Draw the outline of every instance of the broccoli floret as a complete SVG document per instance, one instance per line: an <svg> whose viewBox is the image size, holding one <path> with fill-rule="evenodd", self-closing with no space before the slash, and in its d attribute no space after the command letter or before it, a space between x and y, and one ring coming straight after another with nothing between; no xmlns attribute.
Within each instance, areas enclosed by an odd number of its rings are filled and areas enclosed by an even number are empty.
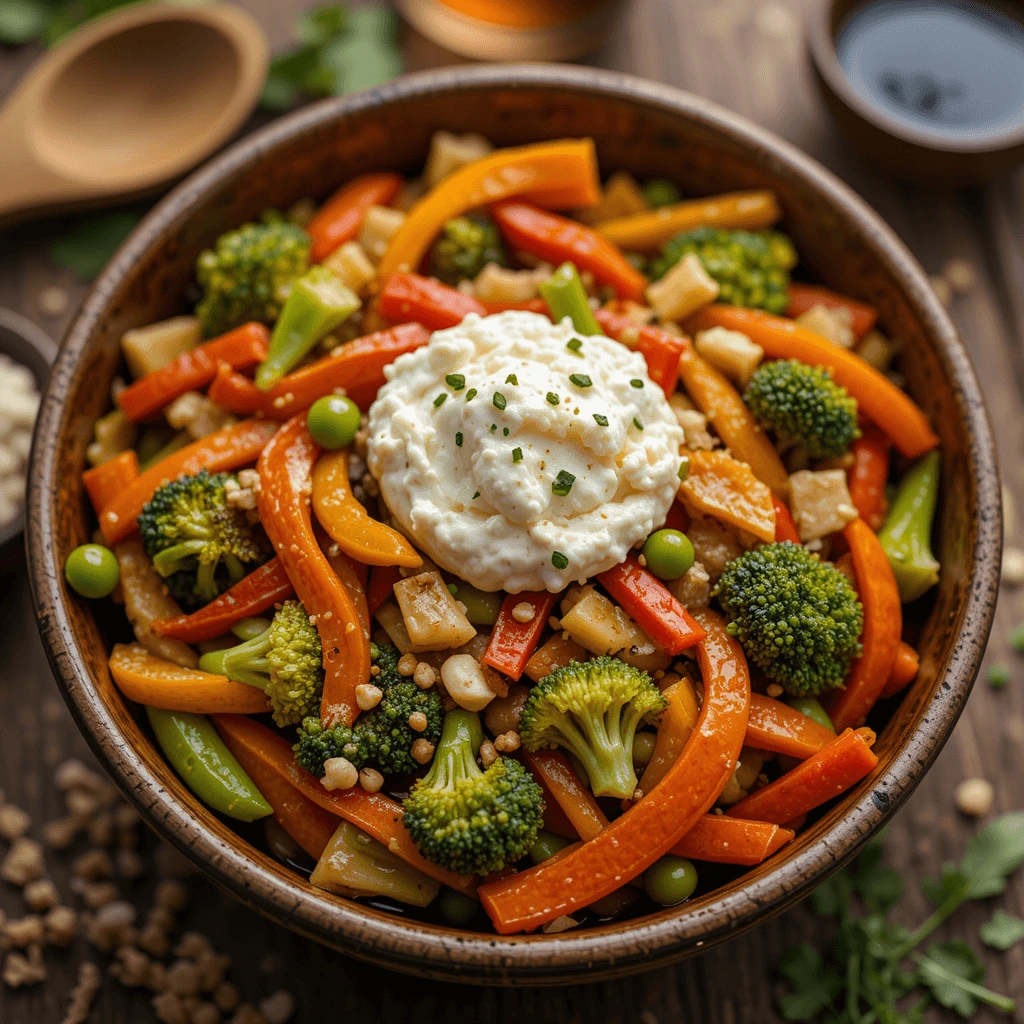
<svg viewBox="0 0 1024 1024"><path fill-rule="evenodd" d="M532 751L545 747L561 746L574 755L583 766L595 795L629 799L638 785L632 758L633 737L639 724L660 714L666 706L665 698L647 673L614 658L603 656L584 663L571 662L549 674L531 689L522 713L520 732L523 745Z"/></svg>
<svg viewBox="0 0 1024 1024"><path fill-rule="evenodd" d="M527 769L515 759L500 757L482 771L475 761L483 736L478 714L457 709L445 715L443 731L429 772L414 785L404 804L404 823L421 854L430 861L456 873L486 875L500 870L523 857L533 844L542 825L544 806L542 790Z"/></svg>
<svg viewBox="0 0 1024 1024"><path fill-rule="evenodd" d="M421 690L411 678L399 675L397 668L399 653L393 645L381 645L373 662L382 671L371 680L382 692L381 701L371 710L361 714L352 726L336 725L325 729L318 716L303 719L294 751L299 764L320 778L325 774L324 763L331 758L344 757L358 768L374 767L386 775L412 773L420 767L409 752L413 744L420 737L435 744L441 734L443 712L440 697L436 689ZM409 718L418 711L426 717L426 727L418 732L409 725Z"/></svg>
<svg viewBox="0 0 1024 1024"><path fill-rule="evenodd" d="M270 700L274 721L281 727L296 724L319 707L324 677L321 642L316 628L311 624L302 604L294 599L284 602L264 629L238 646L205 654L200 658L199 669L265 690ZM249 628L256 626L261 620L243 620Z"/></svg>
<svg viewBox="0 0 1024 1024"><path fill-rule="evenodd" d="M738 306L762 308L777 314L784 313L789 303L788 295L789 273L797 261L794 246L785 235L772 231L753 232L710 228L699 228L676 236L664 245L661 256L653 261L650 268L653 278L659 279L687 254L696 254L708 274L719 283L719 301Z"/></svg>
<svg viewBox="0 0 1024 1024"><path fill-rule="evenodd" d="M493 262L501 266L507 266L507 259L497 227L489 218L460 216L449 220L445 223L442 233L435 242L430 253L430 272L444 282L454 286L460 281L467 278L475 278L488 262Z"/></svg>
<svg viewBox="0 0 1024 1024"><path fill-rule="evenodd" d="M269 545L262 533L250 524L242 510L228 506L224 482L234 477L228 473L210 474L205 469L193 476L182 476L158 488L137 519L144 546L157 571L166 581L171 592L189 609L207 603L269 557Z"/></svg>
<svg viewBox="0 0 1024 1024"><path fill-rule="evenodd" d="M196 263L196 278L204 293L195 311L207 336L217 335L248 321L259 321L270 324L277 319L292 283L307 270L310 240L305 231L291 223L266 214L264 223L250 223L220 236L212 249L202 251Z"/></svg>
<svg viewBox="0 0 1024 1024"><path fill-rule="evenodd" d="M863 624L863 609L847 577L833 566L818 559L800 545L788 542L765 544L728 562L714 592L729 619L728 632L739 640L749 658L771 679L780 684L793 696L815 695L843 685L852 660L861 653L860 636Z"/></svg>
<svg viewBox="0 0 1024 1024"><path fill-rule="evenodd" d="M785 446L800 446L813 458L837 457L848 451L851 443L861 435L857 422L858 405L856 400L842 387L834 382L827 370L792 359L767 362L760 365L751 377L743 399L761 426L774 432L780 443Z"/></svg>

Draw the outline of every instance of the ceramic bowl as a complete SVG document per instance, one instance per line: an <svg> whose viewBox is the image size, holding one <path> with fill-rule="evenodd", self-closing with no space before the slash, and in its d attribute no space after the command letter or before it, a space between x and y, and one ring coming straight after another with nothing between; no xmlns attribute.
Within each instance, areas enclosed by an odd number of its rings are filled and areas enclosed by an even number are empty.
<svg viewBox="0 0 1024 1024"><path fill-rule="evenodd" d="M561 984L627 974L694 954L795 903L856 852L908 796L935 758L964 707L984 650L995 604L1001 541L1000 496L993 441L977 381L956 332L917 262L881 219L829 172L774 136L700 98L666 87L610 72L559 66L478 66L407 76L382 88L308 106L237 144L175 189L140 224L96 282L63 345L51 379L36 433L29 505L29 546L32 586L42 637L60 686L86 737L127 796L157 830L225 889L280 923L354 956L414 974L484 984ZM124 704L107 673L107 654L115 628L125 634L120 610L69 595L61 571L66 553L88 538L94 524L80 480L92 423L107 407L109 382L120 366L119 338L125 330L180 312L197 254L221 233L272 206L283 208L305 195L321 198L352 175L387 167L414 173L422 166L433 130L479 131L501 146L571 136L593 136L604 173L617 169L672 179L691 196L758 187L774 189L804 263L822 282L878 306L884 327L904 344L901 366L910 390L942 437L944 484L938 526L942 581L920 624L922 668L917 681L880 728L878 769L767 863L744 873L721 873L721 886L682 905L619 923L553 935L505 937L415 921L322 892L260 850L194 798L154 748L135 710Z"/></svg>

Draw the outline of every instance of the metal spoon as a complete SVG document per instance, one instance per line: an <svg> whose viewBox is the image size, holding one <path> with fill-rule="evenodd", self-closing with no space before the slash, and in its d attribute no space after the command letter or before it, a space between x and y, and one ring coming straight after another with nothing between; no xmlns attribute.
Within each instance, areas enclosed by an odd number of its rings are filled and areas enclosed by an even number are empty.
<svg viewBox="0 0 1024 1024"><path fill-rule="evenodd" d="M147 2L95 20L46 54L24 78L0 113L0 224L60 209L101 205L109 199L140 196L185 173L229 139L239 128L257 102L265 77L269 56L267 41L258 24L243 9L219 3L191 6Z"/></svg>

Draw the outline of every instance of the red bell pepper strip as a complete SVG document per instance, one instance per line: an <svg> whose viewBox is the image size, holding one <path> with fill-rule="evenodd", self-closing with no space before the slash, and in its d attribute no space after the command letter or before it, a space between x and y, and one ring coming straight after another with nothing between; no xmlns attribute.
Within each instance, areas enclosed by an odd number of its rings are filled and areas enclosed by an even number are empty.
<svg viewBox="0 0 1024 1024"><path fill-rule="evenodd" d="M140 475L139 462L135 451L130 449L103 463L82 473L82 480L95 512L99 516L106 507Z"/></svg>
<svg viewBox="0 0 1024 1024"><path fill-rule="evenodd" d="M139 475L106 507L98 519L107 545L119 542L136 530L136 518L159 486L182 475L194 475L204 468L213 473L235 470L255 461L277 429L279 424L253 420L246 420L216 432L173 453Z"/></svg>
<svg viewBox="0 0 1024 1024"><path fill-rule="evenodd" d="M891 674L900 644L902 625L902 604L892 568L877 536L863 520L858 519L844 527L843 536L850 548L859 597L864 611L864 624L861 639L863 653L853 664L843 689L836 692L826 709L837 731L860 725L882 693Z"/></svg>
<svg viewBox="0 0 1024 1024"><path fill-rule="evenodd" d="M747 866L753 866L761 863L794 838L795 832L771 823L741 820L718 814L708 814L699 819L696 825L670 851L673 855L697 861Z"/></svg>
<svg viewBox="0 0 1024 1024"><path fill-rule="evenodd" d="M394 585L402 577L398 566L375 566L371 570L366 594L369 614L371 618L381 606L391 598Z"/></svg>
<svg viewBox="0 0 1024 1024"><path fill-rule="evenodd" d="M917 651L907 643L901 641L891 673L878 699L887 699L902 691L917 675L919 668L919 656Z"/></svg>
<svg viewBox="0 0 1024 1024"><path fill-rule="evenodd" d="M676 530L685 534L691 523L691 518L678 500L673 502L666 516L663 528Z"/></svg>
<svg viewBox="0 0 1024 1024"><path fill-rule="evenodd" d="M579 838L589 840L597 836L608 824L608 820L590 791L581 781L564 755L559 751L545 750L533 753L524 750L522 756L527 765L565 814Z"/></svg>
<svg viewBox="0 0 1024 1024"><path fill-rule="evenodd" d="M340 188L327 199L307 226L306 230L311 239L310 264L321 263L343 244L357 237L361 229L364 217L371 206L387 206L397 195L403 183L402 176L391 172L376 172L358 176Z"/></svg>
<svg viewBox="0 0 1024 1024"><path fill-rule="evenodd" d="M642 302L648 280L627 261L617 247L583 224L543 210L522 201L509 200L493 204L489 210L504 239L512 251L524 252L558 265L567 261L572 262L579 271L590 271L598 284L613 287L620 297Z"/></svg>
<svg viewBox="0 0 1024 1024"><path fill-rule="evenodd" d="M547 592L527 592L508 596L504 600L482 661L517 682L522 675L527 662L535 650L558 596ZM531 605L533 615L527 622L519 622L513 615L514 608L524 603Z"/></svg>
<svg viewBox="0 0 1024 1024"><path fill-rule="evenodd" d="M373 333L341 345L330 354L287 375L267 392L261 391L249 380L223 366L219 368L208 397L239 415L261 414L272 419L283 421L308 408L318 399L340 388L361 408L368 407L385 381L383 368L405 353L415 350L429 341L429 334L419 323L404 323L390 329Z"/></svg>
<svg viewBox="0 0 1024 1024"><path fill-rule="evenodd" d="M635 555L631 554L623 563L598 575L597 578L611 596L654 642L670 655L676 655L702 641L706 635L705 631L670 591L651 573L639 565Z"/></svg>
<svg viewBox="0 0 1024 1024"><path fill-rule="evenodd" d="M803 760L817 752L835 739L835 733L801 712L775 699L758 694L752 694L750 710L745 740L745 745L790 756Z"/></svg>
<svg viewBox="0 0 1024 1024"><path fill-rule="evenodd" d="M848 471L848 483L851 500L859 515L877 533L884 521L886 509L885 488L889 473L890 453L891 444L884 434L874 426L869 424L863 428L861 436L854 441L851 450L854 462Z"/></svg>
<svg viewBox="0 0 1024 1024"><path fill-rule="evenodd" d="M706 690L698 723L678 760L655 788L589 841L571 847L558 856L511 877L483 884L479 890L480 901L500 935L532 930L589 905L632 880L663 855L671 850L713 804L732 775L741 746L749 707L750 683L746 659L738 642L727 634L724 621L715 613L706 609L700 613L705 636L696 650Z"/></svg>
<svg viewBox="0 0 1024 1024"><path fill-rule="evenodd" d="M117 398L118 404L129 419L137 423L154 417L167 405L184 393L202 389L212 381L220 364L224 363L236 369L254 366L266 358L271 333L264 324L252 322L237 328L183 353L163 367L141 378L123 390Z"/></svg>
<svg viewBox="0 0 1024 1024"><path fill-rule="evenodd" d="M543 298L538 297L518 302L483 302L488 314L492 314L512 310L527 311L536 313L550 317L550 310L547 303Z"/></svg>
<svg viewBox="0 0 1024 1024"><path fill-rule="evenodd" d="M772 497L775 513L776 528L775 537L776 542L789 541L799 544L801 540L788 506L773 492Z"/></svg>
<svg viewBox="0 0 1024 1024"><path fill-rule="evenodd" d="M394 323L415 321L432 331L457 326L470 312L484 316L488 315L488 308L473 296L469 296L434 279L417 274L400 272L390 275L378 298L378 312L384 319Z"/></svg>
<svg viewBox="0 0 1024 1024"><path fill-rule="evenodd" d="M846 310L850 315L850 326L855 336L859 341L874 326L878 318L878 311L873 307L820 286L791 282L788 289L789 305L786 311L786 316L794 319L818 304L834 310Z"/></svg>
<svg viewBox="0 0 1024 1024"><path fill-rule="evenodd" d="M262 524L310 619L314 621L321 640L325 673L321 710L324 725L351 724L359 713L355 698L356 687L369 679L370 667L369 639L350 594L331 568L313 533L310 504L311 472L319 452L306 427L303 413L284 424L262 453L258 465L261 482L258 504Z"/></svg>
<svg viewBox="0 0 1024 1024"><path fill-rule="evenodd" d="M403 860L444 884L468 894L475 889L475 878L449 872L427 861L420 855L402 822L403 810L399 802L382 793L370 793L357 786L351 789L328 791L317 778L296 763L290 742L278 733L246 716L217 714L211 717L219 733L241 764L261 763L267 772L273 773L296 789L301 795L321 809L352 823L376 839Z"/></svg>
<svg viewBox="0 0 1024 1024"><path fill-rule="evenodd" d="M295 591L279 558L275 557L256 569L211 602L192 614L154 621L150 627L154 632L191 644L197 644L226 634L235 623L243 618L256 616L289 598Z"/></svg>
<svg viewBox="0 0 1024 1024"><path fill-rule="evenodd" d="M647 363L648 374L654 382L661 386L667 396L671 396L676 390L682 353L689 343L686 338L674 336L660 328L641 325L625 316L603 309L595 311L595 317L602 330L609 336L638 351L643 355Z"/></svg>
<svg viewBox="0 0 1024 1024"><path fill-rule="evenodd" d="M732 817L784 825L846 791L863 778L876 766L878 759L870 749L876 737L870 729L846 729L827 746L767 786L752 793L731 807L727 813Z"/></svg>

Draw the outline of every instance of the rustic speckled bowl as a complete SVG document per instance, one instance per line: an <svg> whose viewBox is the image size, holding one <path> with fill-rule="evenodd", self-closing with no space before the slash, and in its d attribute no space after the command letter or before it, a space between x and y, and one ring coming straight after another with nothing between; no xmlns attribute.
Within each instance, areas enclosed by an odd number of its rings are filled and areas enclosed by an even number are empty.
<svg viewBox="0 0 1024 1024"><path fill-rule="evenodd" d="M39 421L32 464L28 536L33 591L42 637L66 700L100 759L151 824L223 887L278 922L352 955L414 974L485 984L561 984L639 971L698 952L795 903L855 852L910 794L938 753L964 707L984 651L995 602L1001 543L1000 494L992 437L977 382L953 326L916 261L888 227L835 177L781 140L705 101L670 88L608 72L560 66L465 67L406 77L377 90L325 101L284 118L234 146L175 189L140 224L97 281L62 346ZM438 128L480 132L502 145L570 136L593 136L603 170L672 178L690 195L763 186L775 190L805 265L824 283L878 306L885 329L905 343L901 364L911 393L926 410L942 439L944 480L937 545L944 572L934 600L920 618L922 666L919 678L880 730L878 769L770 861L679 907L618 923L555 935L502 937L413 921L324 893L258 850L195 799L165 763L110 681L106 663L112 619L105 608L68 593L61 570L67 552L88 538L93 524L80 480L93 420L108 407L108 385L119 366L122 331L177 313L198 252L223 231L255 216L266 206L285 207L305 195L321 198L351 175L384 167L414 172L424 161L431 133Z"/></svg>

